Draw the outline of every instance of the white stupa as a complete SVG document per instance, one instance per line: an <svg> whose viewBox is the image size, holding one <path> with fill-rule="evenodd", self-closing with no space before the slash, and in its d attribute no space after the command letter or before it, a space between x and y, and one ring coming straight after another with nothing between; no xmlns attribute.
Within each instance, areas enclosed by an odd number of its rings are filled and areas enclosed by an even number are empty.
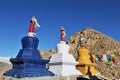
<svg viewBox="0 0 120 80"><path fill-rule="evenodd" d="M81 75L81 73L77 70L76 69L76 65L79 63L75 61L74 57L70 54L68 53L69 51L69 46L70 45L66 44L64 37L65 35L65 31L64 33L62 29L61 31L61 39L60 43L57 44L57 54L53 54L50 60L49 65L49 70L55 74L57 76L66 76L77 75Z"/></svg>

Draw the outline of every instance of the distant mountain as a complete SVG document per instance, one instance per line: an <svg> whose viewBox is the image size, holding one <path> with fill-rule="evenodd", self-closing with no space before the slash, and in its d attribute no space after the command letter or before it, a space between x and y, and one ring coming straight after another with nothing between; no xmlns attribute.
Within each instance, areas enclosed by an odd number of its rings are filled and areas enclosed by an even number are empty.
<svg viewBox="0 0 120 80"><path fill-rule="evenodd" d="M9 62L10 57L0 57L0 62L11 64L10 61Z"/></svg>

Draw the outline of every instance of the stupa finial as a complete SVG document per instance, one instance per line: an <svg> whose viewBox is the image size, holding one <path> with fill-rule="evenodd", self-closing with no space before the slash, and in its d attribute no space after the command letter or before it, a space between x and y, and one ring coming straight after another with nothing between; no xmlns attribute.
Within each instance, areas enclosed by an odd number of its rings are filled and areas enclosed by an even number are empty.
<svg viewBox="0 0 120 80"><path fill-rule="evenodd" d="M85 38L81 38L80 43L80 47L85 47L85 40L86 42Z"/></svg>
<svg viewBox="0 0 120 80"><path fill-rule="evenodd" d="M61 37L61 41L65 41L65 35L66 37L65 29L61 26L60 25Z"/></svg>
<svg viewBox="0 0 120 80"><path fill-rule="evenodd" d="M31 20L30 21L30 27L28 32L28 36L34 37L36 35L34 31L34 27L39 28L40 28L40 25L39 25L35 16L32 16Z"/></svg>

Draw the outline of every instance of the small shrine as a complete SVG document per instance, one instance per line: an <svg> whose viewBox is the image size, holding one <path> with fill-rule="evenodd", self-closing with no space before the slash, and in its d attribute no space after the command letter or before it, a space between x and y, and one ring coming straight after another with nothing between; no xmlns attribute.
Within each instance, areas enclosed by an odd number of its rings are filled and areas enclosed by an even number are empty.
<svg viewBox="0 0 120 80"><path fill-rule="evenodd" d="M78 51L78 56L77 61L80 63L76 66L77 70L79 70L82 74L87 75L91 74L94 75L98 75L99 73L95 68L95 66L98 66L96 64L91 61L90 62L90 57L88 49L85 48L85 38L81 38L80 45L80 49Z"/></svg>
<svg viewBox="0 0 120 80"><path fill-rule="evenodd" d="M81 75L81 74L78 70L77 71L75 66L79 63L75 61L74 57L70 54L69 53L69 46L70 45L66 44L65 37L66 36L65 29L62 27L60 27L61 35L61 39L59 43L57 45L57 53L52 55L52 57L50 59L49 66L49 70L55 74L57 76L66 76L77 75Z"/></svg>
<svg viewBox="0 0 120 80"><path fill-rule="evenodd" d="M11 58L10 61L12 64L12 69L11 69L5 73L3 74L6 76L14 77L17 78L32 77L48 76L53 76L54 74L46 69L46 65L49 61L50 60L45 60L41 58L39 51L40 50L37 50L38 45L39 41L37 37L35 37L36 34L34 32L34 27L36 26L38 29L40 26L37 22L37 20L34 15L31 19L30 23L30 27L28 33L28 35L22 38L21 43L22 41L22 50L21 48L17 56L15 57L17 58Z"/></svg>

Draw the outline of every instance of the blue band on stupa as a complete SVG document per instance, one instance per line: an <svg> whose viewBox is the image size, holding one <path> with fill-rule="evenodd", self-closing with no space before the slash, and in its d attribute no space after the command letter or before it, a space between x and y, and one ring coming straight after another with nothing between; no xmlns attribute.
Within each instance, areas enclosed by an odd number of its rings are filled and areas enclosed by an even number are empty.
<svg viewBox="0 0 120 80"><path fill-rule="evenodd" d="M33 48L37 49L39 41L36 37L31 37L27 36L25 37L21 40L22 42L22 48Z"/></svg>

